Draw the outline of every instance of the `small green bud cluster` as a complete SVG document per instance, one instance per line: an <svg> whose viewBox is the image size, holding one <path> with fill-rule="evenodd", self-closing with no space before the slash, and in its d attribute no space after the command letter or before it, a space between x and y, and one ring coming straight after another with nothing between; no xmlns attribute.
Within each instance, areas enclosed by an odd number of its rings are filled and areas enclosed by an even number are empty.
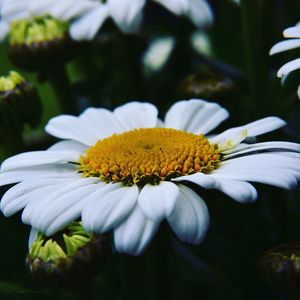
<svg viewBox="0 0 300 300"><path fill-rule="evenodd" d="M35 282L41 286L51 288L79 288L87 284L103 267L108 259L111 252L110 243L105 235L96 235L88 233L84 230L80 222L73 222L62 231L55 234L54 236L48 237L39 232L36 239L33 243L26 259L26 264Z"/></svg>
<svg viewBox="0 0 300 300"><path fill-rule="evenodd" d="M10 71L8 76L1 76L0 79L0 93L7 92L13 90L19 85L22 83L25 83L25 78L23 77L18 73L14 71Z"/></svg>
<svg viewBox="0 0 300 300"><path fill-rule="evenodd" d="M10 30L10 36L9 40L11 45L20 44L32 45L36 43L46 42L62 38L66 34L68 27L68 22L55 19L49 16L44 17L38 17L31 19L27 19L19 20L12 22Z"/></svg>

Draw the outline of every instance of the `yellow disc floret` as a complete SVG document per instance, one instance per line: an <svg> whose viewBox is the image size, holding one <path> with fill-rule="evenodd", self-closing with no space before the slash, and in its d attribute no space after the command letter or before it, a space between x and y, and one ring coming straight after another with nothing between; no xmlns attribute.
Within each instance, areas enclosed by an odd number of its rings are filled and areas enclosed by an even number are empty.
<svg viewBox="0 0 300 300"><path fill-rule="evenodd" d="M98 142L87 150L81 157L79 169L85 177L92 176L97 177L106 182L122 182L127 185L132 185L134 184L143 185L147 183L156 184L163 180L169 180L176 177L192 174L197 172L208 173L216 169L221 158L221 153L216 145L211 144L203 134L197 135L178 130L167 128L141 128L119 134L115 134Z"/></svg>

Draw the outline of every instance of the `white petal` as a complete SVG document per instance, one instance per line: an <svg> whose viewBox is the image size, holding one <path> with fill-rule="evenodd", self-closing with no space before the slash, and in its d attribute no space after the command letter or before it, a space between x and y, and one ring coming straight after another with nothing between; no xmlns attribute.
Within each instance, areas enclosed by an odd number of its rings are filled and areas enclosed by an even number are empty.
<svg viewBox="0 0 300 300"><path fill-rule="evenodd" d="M199 244L204 238L210 223L208 210L206 205L199 195L187 187L183 185L179 185L180 191L180 195L177 202L175 207L171 215L167 217L169 223L172 228L180 240L194 244Z"/></svg>
<svg viewBox="0 0 300 300"><path fill-rule="evenodd" d="M40 189L46 186L46 187L50 186L54 189L63 182L66 183L72 179L68 179L62 178L58 179L48 178L44 178L40 179L33 180L26 180L16 185L8 190L4 195L1 200L1 210L6 217L10 216L22 209L33 199L32 193L36 190Z"/></svg>
<svg viewBox="0 0 300 300"><path fill-rule="evenodd" d="M4 161L1 166L1 172L5 171L16 170L26 167L49 164L62 163L62 164L70 162L78 162L80 158L81 153L74 151L34 151L30 152L27 152L16 155L9 158Z"/></svg>
<svg viewBox="0 0 300 300"><path fill-rule="evenodd" d="M212 173L213 177L232 179L257 182L268 184L288 189L293 187L297 184L297 180L300 176L300 168L297 163L299 160L292 157L276 154L257 154L228 160L222 163L220 167Z"/></svg>
<svg viewBox="0 0 300 300"><path fill-rule="evenodd" d="M89 40L93 39L109 15L109 13L107 5L99 4L100 5L96 8L88 12L72 23L70 27L70 33L71 37L75 40Z"/></svg>
<svg viewBox="0 0 300 300"><path fill-rule="evenodd" d="M232 128L227 130L222 133L210 138L210 141L215 144L219 144L226 143L227 140L234 139L237 135L237 134L241 133L245 131L247 132L247 137L251 137L260 135L277 129L287 124L286 123L286 122L281 119L280 118L271 116L272 117L268 117L260 119L242 126Z"/></svg>
<svg viewBox="0 0 300 300"><path fill-rule="evenodd" d="M9 184L19 182L26 180L34 180L43 177L52 178L81 177L77 172L76 166L73 164L50 164L48 165L43 165L33 166L16 170L4 172L0 172L0 186Z"/></svg>
<svg viewBox="0 0 300 300"><path fill-rule="evenodd" d="M0 20L0 41L2 41L8 33L9 31L9 27L8 23L2 20Z"/></svg>
<svg viewBox="0 0 300 300"><path fill-rule="evenodd" d="M287 75L291 72L295 70L300 68L300 58L293 60L285 64L278 70L277 75L279 77L283 77Z"/></svg>
<svg viewBox="0 0 300 300"><path fill-rule="evenodd" d="M291 27L284 30L283 33L284 37L289 38L299 38L300 36L300 27L299 23L295 26Z"/></svg>
<svg viewBox="0 0 300 300"><path fill-rule="evenodd" d="M60 115L60 116L52 118L48 123L45 128L46 132L56 137L63 139L67 139L74 140L87 145L91 146L96 143L100 136L96 136L92 128L91 130L90 124L85 121L73 116L67 115Z"/></svg>
<svg viewBox="0 0 300 300"><path fill-rule="evenodd" d="M29 17L30 15L27 6L28 6L28 2L23 0L7 0L2 2L1 11L1 17L5 20L9 22L10 22L17 19L24 19Z"/></svg>
<svg viewBox="0 0 300 300"><path fill-rule="evenodd" d="M37 199L37 201L31 201L26 207L23 212L22 217L23 222L29 222L32 226L48 235L52 235L57 231L65 226L72 221L79 217L84 204L85 196L97 189L101 184L97 178L93 178L82 178L76 181L66 184L58 189L54 190L42 199Z"/></svg>
<svg viewBox="0 0 300 300"><path fill-rule="evenodd" d="M214 176L214 173L208 175L201 173L197 173L192 175L179 177L172 180L177 182L184 181L192 182L204 188L209 189L216 189L224 193L233 199L239 202L250 202L254 201L257 197L257 193L254 187L250 184L239 180L235 180L223 179L222 177L218 177Z"/></svg>
<svg viewBox="0 0 300 300"><path fill-rule="evenodd" d="M82 214L82 220L84 228L88 231L93 232L102 233L106 232L119 225L129 214L132 210L136 203L138 196L138 190L137 186L127 187L117 184L111 184L110 186L104 189L96 191L88 197L85 207Z"/></svg>
<svg viewBox="0 0 300 300"><path fill-rule="evenodd" d="M143 213L150 219L155 222L159 222L165 217L171 214L175 206L177 199L179 196L179 188L173 183L165 181L161 181L158 185L154 185L148 184L143 187L139 195L138 200L138 204Z"/></svg>
<svg viewBox="0 0 300 300"><path fill-rule="evenodd" d="M135 102L130 102L126 104L121 106L120 106L114 110L114 114L116 118L119 122L126 130L130 130L138 128L149 128L156 127L158 122L157 116L158 112L155 106L149 103Z"/></svg>
<svg viewBox="0 0 300 300"><path fill-rule="evenodd" d="M288 40L282 41L276 44L272 47L270 51L270 55L276 54L284 51L293 49L299 47L300 47L300 39L292 39Z"/></svg>
<svg viewBox="0 0 300 300"><path fill-rule="evenodd" d="M116 23L123 32L129 33L136 32L138 29L142 20L142 11L146 1L144 0L109 0L107 4L109 5L111 16Z"/></svg>
<svg viewBox="0 0 300 300"><path fill-rule="evenodd" d="M192 132L198 134L202 133L204 134L212 130L228 117L228 112L223 108L216 103L212 103L199 99L193 99L188 101L180 101L175 103L168 111L165 118L165 127L173 128L187 131Z"/></svg>
<svg viewBox="0 0 300 300"><path fill-rule="evenodd" d="M31 229L28 241L28 250L30 250L32 245L36 239L38 235L38 230L37 230L33 228L31 228Z"/></svg>
<svg viewBox="0 0 300 300"><path fill-rule="evenodd" d="M225 154L224 159L232 158L233 157L252 153L259 151L259 152L264 151L285 150L289 150L293 151L300 152L300 144L289 142L272 141L270 142L266 142L251 144L242 144L230 150L224 151L221 153Z"/></svg>
<svg viewBox="0 0 300 300"><path fill-rule="evenodd" d="M83 153L88 147L88 146L79 142L71 140L65 140L56 143L47 149L49 151L75 151L81 153Z"/></svg>
<svg viewBox="0 0 300 300"><path fill-rule="evenodd" d="M114 231L114 243L117 251L122 253L126 253L132 255L140 255L144 250L150 242L157 230L159 226L159 222L153 222L146 218L137 205L127 219L118 227Z"/></svg>
<svg viewBox="0 0 300 300"><path fill-rule="evenodd" d="M182 15L186 12L187 12L189 8L188 6L189 4L187 0L153 0L158 3L159 3L166 8L176 15Z"/></svg>
<svg viewBox="0 0 300 300"><path fill-rule="evenodd" d="M100 4L95 1L79 0L72 0L72 3L61 13L59 18L64 20L68 20L75 17L80 16L92 10L96 10Z"/></svg>
<svg viewBox="0 0 300 300"><path fill-rule="evenodd" d="M201 27L208 25L210 25L213 21L213 15L211 10L210 7L206 1L202 0L188 0L189 10L184 14L188 17L193 21L196 26Z"/></svg>
<svg viewBox="0 0 300 300"><path fill-rule="evenodd" d="M102 139L111 136L112 134L124 132L126 130L119 122L112 112L106 109L98 108L88 108L80 115L79 119L85 122L85 123L89 124L89 126L94 132L98 137L98 139Z"/></svg>

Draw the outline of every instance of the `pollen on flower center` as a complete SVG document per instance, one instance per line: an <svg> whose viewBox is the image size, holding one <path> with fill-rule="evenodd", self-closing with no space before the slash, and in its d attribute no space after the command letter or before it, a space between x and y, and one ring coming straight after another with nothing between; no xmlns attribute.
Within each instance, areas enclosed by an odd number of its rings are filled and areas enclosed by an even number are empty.
<svg viewBox="0 0 300 300"><path fill-rule="evenodd" d="M147 183L156 184L163 180L169 180L172 178L192 174L198 172L209 173L218 167L218 163L221 157L220 151L216 145L211 144L203 134L197 135L178 130L167 128L141 128L119 134L115 134L98 142L87 150L81 157L79 169L85 177L92 176L98 177L105 182L122 182L127 185L131 185L135 184L142 185Z"/></svg>

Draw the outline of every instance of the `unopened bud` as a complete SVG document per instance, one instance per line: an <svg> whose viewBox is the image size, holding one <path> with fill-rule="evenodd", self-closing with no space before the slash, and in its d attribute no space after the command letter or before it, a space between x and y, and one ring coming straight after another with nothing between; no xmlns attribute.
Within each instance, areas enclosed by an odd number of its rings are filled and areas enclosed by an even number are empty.
<svg viewBox="0 0 300 300"><path fill-rule="evenodd" d="M287 244L281 245L266 252L262 256L259 262L260 270L264 280L271 285L271 287L277 290L285 292L291 294L296 294L300 296L300 242L293 242Z"/></svg>
<svg viewBox="0 0 300 300"><path fill-rule="evenodd" d="M68 32L68 22L55 19L49 16L39 17L31 19L25 19L12 22L9 37L9 56L16 65L27 70L40 70L53 64L66 62L74 54L74 44L70 38Z"/></svg>
<svg viewBox="0 0 300 300"><path fill-rule="evenodd" d="M230 78L222 76L221 75L209 72L205 72L204 74L195 74L191 75L182 81L180 85L180 93L186 97L213 98L223 96L227 94L233 90L234 86L233 82Z"/></svg>
<svg viewBox="0 0 300 300"><path fill-rule="evenodd" d="M20 129L22 129L23 125L27 124L32 127L37 127L41 121L42 113L42 106L41 101L37 92L33 85L18 73L12 70L7 76L0 77L0 112L2 123L0 127L5 131L7 126L11 127L16 121Z"/></svg>
<svg viewBox="0 0 300 300"><path fill-rule="evenodd" d="M74 222L64 230L50 237L46 236L39 232L37 237L32 244L26 259L26 264L35 282L41 286L51 288L65 288L76 289L86 285L88 281L92 279L103 267L108 259L111 252L110 244L106 236L87 233L83 228L79 222Z"/></svg>

